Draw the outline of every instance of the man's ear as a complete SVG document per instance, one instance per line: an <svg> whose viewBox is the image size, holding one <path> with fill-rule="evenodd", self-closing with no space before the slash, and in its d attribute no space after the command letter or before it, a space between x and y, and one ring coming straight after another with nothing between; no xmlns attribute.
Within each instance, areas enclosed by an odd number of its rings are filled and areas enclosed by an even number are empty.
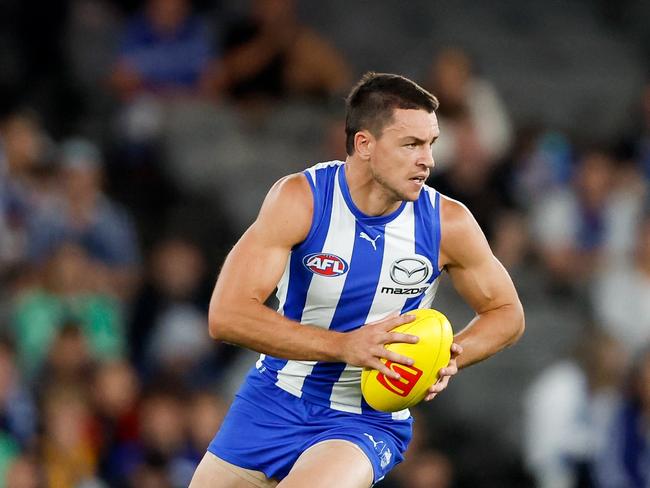
<svg viewBox="0 0 650 488"><path fill-rule="evenodd" d="M365 160L369 159L373 148L375 143L375 139L373 135L367 130L357 131L354 137L354 143L355 153L357 153L361 159Z"/></svg>

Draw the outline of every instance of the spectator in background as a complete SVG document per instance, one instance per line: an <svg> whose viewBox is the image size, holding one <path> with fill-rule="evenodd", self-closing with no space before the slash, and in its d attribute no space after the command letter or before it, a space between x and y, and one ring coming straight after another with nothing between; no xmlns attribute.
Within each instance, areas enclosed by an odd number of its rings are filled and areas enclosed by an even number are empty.
<svg viewBox="0 0 650 488"><path fill-rule="evenodd" d="M163 387L152 386L150 390L144 394L140 408L139 425L139 442L132 458L138 460L136 467L128 473L128 477L132 480L141 473L143 469L148 473L147 467L158 466L174 488L188 487L195 466L189 454L186 433L186 419L183 413L188 404L182 387L176 387L168 383L162 383Z"/></svg>
<svg viewBox="0 0 650 488"><path fill-rule="evenodd" d="M16 268L24 264L28 222L35 212L50 205L53 197L52 143L44 131L34 113L25 110L11 113L0 123L0 279L13 274Z"/></svg>
<svg viewBox="0 0 650 488"><path fill-rule="evenodd" d="M526 262L531 246L528 225L525 214L518 210L505 210L498 214L495 219L496 221L493 225L493 237L491 241L491 245L497 258L515 278L518 278L520 272L524 270Z"/></svg>
<svg viewBox="0 0 650 488"><path fill-rule="evenodd" d="M121 166L117 176L132 188L135 182L146 185L149 190L154 188L147 184L147 177L161 183L165 182L159 167L161 163L159 145L163 136L167 111L173 112L177 101L184 105L214 93L220 83L217 76L220 72L218 60L219 52L207 21L198 13L194 12L190 0L147 0L142 10L128 21L121 40L121 46L109 82L117 96L123 103L116 119L119 153L115 166Z"/></svg>
<svg viewBox="0 0 650 488"><path fill-rule="evenodd" d="M196 308L189 304L179 304L171 306L157 318L155 330L153 331L146 356L155 374L164 374L178 378L185 383L189 384L196 380L197 369L206 362L215 348L210 342L206 342L206 335L207 319L204 311Z"/></svg>
<svg viewBox="0 0 650 488"><path fill-rule="evenodd" d="M47 486L66 488L73 488L79 486L84 482L89 483L98 479L95 477L98 458L97 447L92 435L92 411L85 393L76 385L51 383L43 395L43 410L44 430L41 447L43 467L47 481Z"/></svg>
<svg viewBox="0 0 650 488"><path fill-rule="evenodd" d="M14 347L7 339L0 340L0 430L13 439L18 447L23 448L31 447L35 439L37 423L37 414L31 392L23 382L16 361Z"/></svg>
<svg viewBox="0 0 650 488"><path fill-rule="evenodd" d="M45 477L41 467L40 460L32 456L26 455L21 455L13 459L7 470L4 480L6 488L42 488L46 485L44 481Z"/></svg>
<svg viewBox="0 0 650 488"><path fill-rule="evenodd" d="M129 345L133 362L146 377L166 373L171 374L181 380L191 382L198 381L202 378L197 369L212 359L220 361L220 352L226 348L206 341L206 316L211 289L206 279L206 260L202 251L194 242L181 236L162 238L152 249L148 276L135 301L131 321ZM211 379L215 379L217 367L212 367L207 374Z"/></svg>
<svg viewBox="0 0 650 488"><path fill-rule="evenodd" d="M123 354L125 341L120 307L113 297L99 291L100 287L96 283L99 272L84 250L75 244L63 244L54 250L41 272L41 282L36 286L27 290L16 298L12 321L12 331L15 337L20 367L28 379L32 379L39 373L50 348L62 327L72 321L80 326L89 345L93 359L104 360L119 357Z"/></svg>
<svg viewBox="0 0 650 488"><path fill-rule="evenodd" d="M150 459L138 466L127 486L130 488L176 488L171 482L168 475L168 471L166 465L160 461L155 459Z"/></svg>
<svg viewBox="0 0 650 488"><path fill-rule="evenodd" d="M139 255L135 230L130 217L124 210L102 192L102 159L98 148L90 142L82 139L71 139L62 145L60 160L60 177L62 192L60 199L50 206L37 213L30 223L28 235L28 252L31 263L38 265L43 262L64 242L73 242L82 248L94 262L95 269L102 274L105 291L123 299L130 299L138 280Z"/></svg>
<svg viewBox="0 0 650 488"><path fill-rule="evenodd" d="M588 331L577 345L572 358L548 366L528 388L524 402L524 453L528 466L536 481L538 488L571 488L579 486L593 486L593 476L592 465L598 453L608 441L607 432L618 401L622 375L627 364L624 350L617 340L598 330Z"/></svg>
<svg viewBox="0 0 650 488"><path fill-rule="evenodd" d="M190 449L188 457L194 464L194 470L199 463L212 439L218 430L227 411L227 406L221 398L214 394L206 390L198 390L192 395L187 410L187 421L190 443Z"/></svg>
<svg viewBox="0 0 650 488"><path fill-rule="evenodd" d="M428 182L434 188L444 194L463 202L470 210L485 233L496 256L516 280L520 278L525 279L530 267L526 266L532 246L528 218L526 211L531 204L517 193L520 164L531 158L537 166L543 166L546 161L542 159L537 163L530 153L535 151L530 134L522 133L517 140L518 144L510 157L502 161L492 161L480 142L478 130L468 112L463 108L459 108L456 114L455 137L457 143L457 150L447 166L443 166L442 170L433 173ZM531 193L525 192L526 197L532 197Z"/></svg>
<svg viewBox="0 0 650 488"><path fill-rule="evenodd" d="M508 183L510 191L514 194L516 200L524 209L530 209L538 205L547 197L548 193L565 186L570 182L572 169L574 162L573 147L565 134L559 132L537 127L528 127L521 130L516 138L512 154L507 164L511 165L512 178Z"/></svg>
<svg viewBox="0 0 650 488"><path fill-rule="evenodd" d="M551 284L555 290L573 290L582 288L585 284L604 263L607 253L607 246L617 228L617 220L620 216L616 211L613 201L618 190L615 186L613 158L606 152L595 149L584 153L580 159L574 172L571 186L558 188L554 191L548 193L545 199L531 213L531 225L540 257L550 276Z"/></svg>
<svg viewBox="0 0 650 488"><path fill-rule="evenodd" d="M650 343L650 213L639 223L634 256L631 262L608 267L602 270L593 286L592 295L593 306L598 319L611 334L621 340L629 354L636 354L646 344Z"/></svg>
<svg viewBox="0 0 650 488"><path fill-rule="evenodd" d="M98 423L100 442L100 459L99 472L102 478L112 486L119 486L125 474L137 464L137 459L133 459L129 465L131 450L135 450L138 439L138 415L140 384L134 369L128 362L119 360L105 363L99 366L94 377L92 392Z"/></svg>
<svg viewBox="0 0 650 488"><path fill-rule="evenodd" d="M451 488L453 481L453 467L449 458L440 452L432 449L425 449L411 454L413 462L409 464L407 469L402 469L389 481L388 488Z"/></svg>
<svg viewBox="0 0 650 488"><path fill-rule="evenodd" d="M122 100L129 100L146 93L159 94L165 96L180 94L200 94L208 86L216 56L212 34L206 21L199 15L193 12L191 2L187 0L147 0L142 11L129 20L122 38L120 51L110 80L113 87Z"/></svg>
<svg viewBox="0 0 650 488"><path fill-rule="evenodd" d="M442 453L432 450L425 450L414 457L413 470L404 484L404 488L451 488L453 479L453 469L450 460Z"/></svg>
<svg viewBox="0 0 650 488"><path fill-rule="evenodd" d="M617 488L647 488L650 484L650 414L650 343L646 343L646 347L638 356L633 366L629 390L617 413L608 433L608 441L603 447L602 452L594 464L598 486Z"/></svg>
<svg viewBox="0 0 650 488"><path fill-rule="evenodd" d="M53 382L58 382L62 384L84 384L92 373L95 364L85 335L81 324L70 317L59 329L50 346L46 360L41 370L36 389L38 391L43 390L45 386Z"/></svg>
<svg viewBox="0 0 650 488"><path fill-rule="evenodd" d="M15 440L9 435L1 431L0 432L0 487L4 488L8 485L4 484L12 464L19 455L19 448Z"/></svg>
<svg viewBox="0 0 650 488"><path fill-rule="evenodd" d="M235 22L227 28L224 41L224 55L223 59L224 75L223 88L228 96L240 102L254 102L274 100L285 97L313 97L317 99L326 99L347 89L350 81L350 68L340 53L318 34L307 26L301 24L297 17L294 0L253 0L249 16Z"/></svg>
<svg viewBox="0 0 650 488"><path fill-rule="evenodd" d="M510 148L512 141L512 126L510 118L493 85L486 80L478 77L473 71L472 63L468 55L460 48L446 48L438 54L430 68L424 86L437 96L441 105L437 112L440 125L444 130L445 136L438 141L434 147L434 158L441 168L454 163L456 153L462 149L463 142L457 139L457 123L464 123L466 115L476 131L477 141L488 160L493 162L502 159Z"/></svg>
<svg viewBox="0 0 650 488"><path fill-rule="evenodd" d="M430 436L430 425L426 422L427 418L424 411L416 411L412 441L409 445L406 458L396 469L387 476L386 481L380 485L389 488L450 488L454 480L454 469L450 459L441 452L431 447Z"/></svg>
<svg viewBox="0 0 650 488"><path fill-rule="evenodd" d="M480 135L474 119L461 107L462 113L456 113L455 131L453 136L458 144L450 164L439 172L434 173L429 182L436 190L455 199L462 201L472 213L490 241L494 238L495 231L499 226L501 215L517 207L511 189L508 185L510 178L506 172L509 168L499 166L492 160L480 141ZM433 147L437 147L438 141Z"/></svg>

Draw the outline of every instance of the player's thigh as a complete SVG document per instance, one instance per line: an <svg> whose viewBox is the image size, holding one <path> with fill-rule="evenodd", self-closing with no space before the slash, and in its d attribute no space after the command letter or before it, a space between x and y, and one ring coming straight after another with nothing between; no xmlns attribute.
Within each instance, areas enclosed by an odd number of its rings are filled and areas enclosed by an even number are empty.
<svg viewBox="0 0 650 488"><path fill-rule="evenodd" d="M287 477L279 483L278 488L303 488L307 486L311 488L367 488L372 485L373 477L373 468L371 462L362 450L350 441L331 439L316 444L305 451L297 460Z"/></svg>
<svg viewBox="0 0 650 488"><path fill-rule="evenodd" d="M188 488L272 488L277 485L277 481L268 479L263 473L239 467L229 463L217 457L210 452L207 452L201 461L195 472L190 484Z"/></svg>

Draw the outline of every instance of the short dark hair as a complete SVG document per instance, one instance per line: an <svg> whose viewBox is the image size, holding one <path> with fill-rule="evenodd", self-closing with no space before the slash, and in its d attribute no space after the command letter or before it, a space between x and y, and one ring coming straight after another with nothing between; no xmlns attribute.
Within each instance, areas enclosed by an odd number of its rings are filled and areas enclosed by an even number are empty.
<svg viewBox="0 0 650 488"><path fill-rule="evenodd" d="M346 138L346 153L351 156L354 152L354 136L358 131L368 129L375 137L379 137L384 127L392 121L393 111L397 109L423 109L430 113L435 111L439 105L437 98L414 82L400 75L384 73L367 72L353 88L346 99L346 122L345 126Z"/></svg>

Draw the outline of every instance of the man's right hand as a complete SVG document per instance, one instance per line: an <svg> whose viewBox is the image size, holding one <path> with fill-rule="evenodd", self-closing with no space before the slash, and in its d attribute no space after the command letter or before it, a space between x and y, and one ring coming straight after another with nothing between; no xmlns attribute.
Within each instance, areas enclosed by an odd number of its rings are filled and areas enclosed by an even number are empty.
<svg viewBox="0 0 650 488"><path fill-rule="evenodd" d="M381 320L367 324L353 331L341 334L340 340L341 348L341 359L348 364L356 366L373 368L390 378L399 379L399 374L386 367L381 358L409 366L413 364L412 359L386 349L384 345L394 343L408 343L413 344L418 342L419 338L413 335L395 332L391 332L395 327L411 322L416 318L412 315L402 315L393 314Z"/></svg>

